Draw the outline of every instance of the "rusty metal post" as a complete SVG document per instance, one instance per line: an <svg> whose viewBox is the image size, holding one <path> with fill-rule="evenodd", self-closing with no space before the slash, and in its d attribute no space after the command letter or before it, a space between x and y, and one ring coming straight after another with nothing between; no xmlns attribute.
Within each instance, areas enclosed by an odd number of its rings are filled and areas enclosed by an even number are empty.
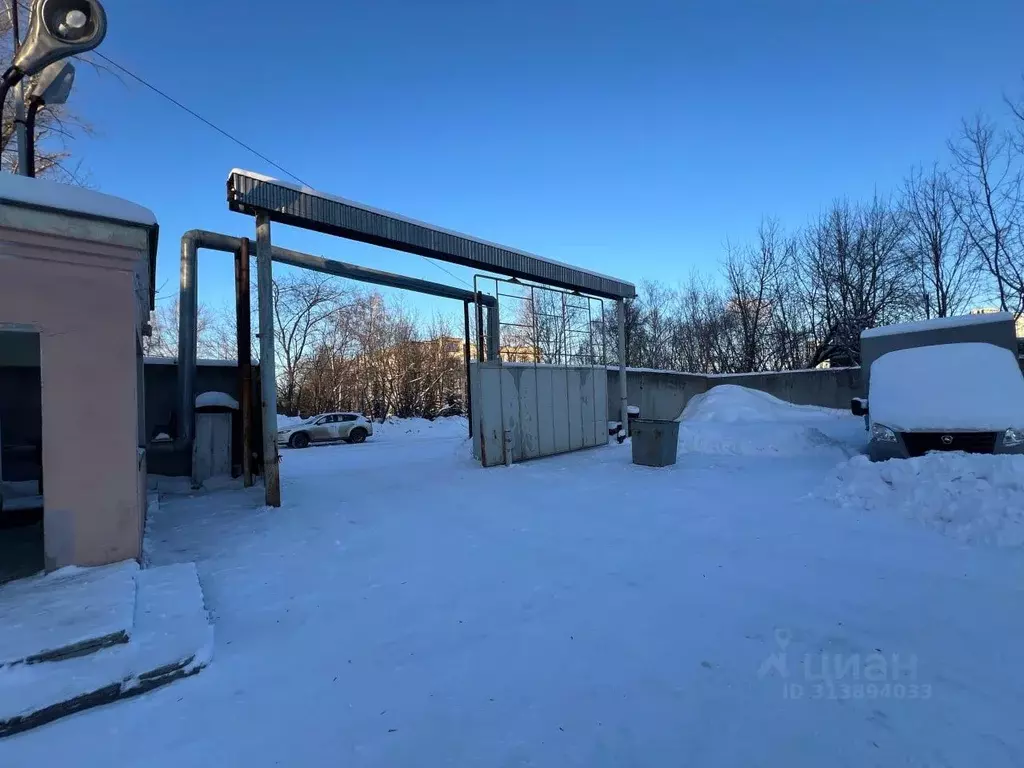
<svg viewBox="0 0 1024 768"><path fill-rule="evenodd" d="M239 398L241 422L242 470L244 487L251 487L253 483L252 462L252 369L250 287L250 242L248 238L242 238L238 249L235 254L236 306L236 319L239 384Z"/></svg>
<svg viewBox="0 0 1024 768"><path fill-rule="evenodd" d="M464 354L465 376L465 403L468 421L468 431L469 437L473 437L473 425L472 402L470 368L470 325L469 302L464 300Z"/></svg>
<svg viewBox="0 0 1024 768"><path fill-rule="evenodd" d="M260 368L262 411L263 472L266 506L281 507L281 495L276 421L277 415L275 344L272 292L272 258L271 229L269 215L261 213L256 215L257 240L256 244L257 262L260 350Z"/></svg>

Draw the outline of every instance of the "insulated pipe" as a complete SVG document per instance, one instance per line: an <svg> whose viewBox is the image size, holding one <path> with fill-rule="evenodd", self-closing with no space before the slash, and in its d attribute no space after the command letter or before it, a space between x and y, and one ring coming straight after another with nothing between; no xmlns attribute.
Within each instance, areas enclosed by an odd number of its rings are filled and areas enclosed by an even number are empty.
<svg viewBox="0 0 1024 768"><path fill-rule="evenodd" d="M200 230L191 230L182 235L181 247L178 341L178 386L177 437L174 442L176 447L191 445L194 432L194 387L197 350L197 320L198 304L197 253L199 248L235 253L241 246L241 238Z"/></svg>
<svg viewBox="0 0 1024 768"><path fill-rule="evenodd" d="M242 248L242 238L196 229L184 232L181 241L178 347L178 385L177 436L173 443L155 443L152 448L167 446L166 450L190 446L194 433L194 389L197 352L197 318L198 306L197 253L200 248L235 253ZM393 274L278 247L271 247L272 261L364 282L416 291L427 294L473 302L477 300L486 307L496 306L496 298L442 284Z"/></svg>

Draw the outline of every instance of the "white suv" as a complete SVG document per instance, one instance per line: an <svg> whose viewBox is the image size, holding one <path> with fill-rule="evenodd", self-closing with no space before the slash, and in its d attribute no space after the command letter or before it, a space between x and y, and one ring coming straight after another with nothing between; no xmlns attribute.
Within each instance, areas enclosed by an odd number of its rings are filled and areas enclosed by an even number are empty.
<svg viewBox="0 0 1024 768"><path fill-rule="evenodd" d="M352 443L361 443L373 434L373 423L360 414L348 412L339 412L314 416L296 425L278 430L277 441L279 445L295 448L304 448L313 443L333 442L343 440Z"/></svg>

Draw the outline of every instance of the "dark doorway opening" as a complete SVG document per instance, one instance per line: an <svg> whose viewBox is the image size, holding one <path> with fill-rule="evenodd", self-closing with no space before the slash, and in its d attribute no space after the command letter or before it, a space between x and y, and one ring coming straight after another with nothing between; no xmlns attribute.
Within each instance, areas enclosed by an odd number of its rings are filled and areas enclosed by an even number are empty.
<svg viewBox="0 0 1024 768"><path fill-rule="evenodd" d="M41 366L39 334L33 330L0 325L0 583L35 574L44 568Z"/></svg>

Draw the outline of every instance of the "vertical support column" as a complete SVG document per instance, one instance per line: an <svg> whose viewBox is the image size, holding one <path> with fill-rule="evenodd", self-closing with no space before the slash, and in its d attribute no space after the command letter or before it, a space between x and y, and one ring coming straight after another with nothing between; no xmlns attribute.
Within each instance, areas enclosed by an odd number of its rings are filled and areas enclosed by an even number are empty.
<svg viewBox="0 0 1024 768"><path fill-rule="evenodd" d="M620 418L621 422L621 428L628 437L628 415L626 359L625 324L625 305L623 299L618 299L617 304L617 324L619 359Z"/></svg>
<svg viewBox="0 0 1024 768"><path fill-rule="evenodd" d="M239 400L241 423L241 461L244 487L251 487L253 483L252 462L252 376L250 286L250 263L249 238L242 238L239 249L235 254L236 308L236 344L238 357L239 389Z"/></svg>
<svg viewBox="0 0 1024 768"><path fill-rule="evenodd" d="M488 327L487 336L487 353L488 361L496 361L500 359L500 323L499 308L496 300L495 304L487 307L487 323Z"/></svg>
<svg viewBox="0 0 1024 768"><path fill-rule="evenodd" d="M469 302L464 300L464 355L465 377L465 404L468 422L468 433L469 437L473 437L473 424L472 401L470 370L470 325Z"/></svg>
<svg viewBox="0 0 1024 768"><path fill-rule="evenodd" d="M266 505L280 508L281 502L278 453L276 434L276 417L277 413L276 392L276 378L272 300L272 252L270 220L266 214L256 214L257 237L256 241L260 343L260 373L262 397L263 445L263 470Z"/></svg>
<svg viewBox="0 0 1024 768"><path fill-rule="evenodd" d="M190 443L186 447L191 450L190 442L194 435L194 374L196 362L197 342L197 315L198 293L196 272L197 268L197 246L195 238L182 238L181 249L178 336L178 391L180 397L177 414L177 439Z"/></svg>

